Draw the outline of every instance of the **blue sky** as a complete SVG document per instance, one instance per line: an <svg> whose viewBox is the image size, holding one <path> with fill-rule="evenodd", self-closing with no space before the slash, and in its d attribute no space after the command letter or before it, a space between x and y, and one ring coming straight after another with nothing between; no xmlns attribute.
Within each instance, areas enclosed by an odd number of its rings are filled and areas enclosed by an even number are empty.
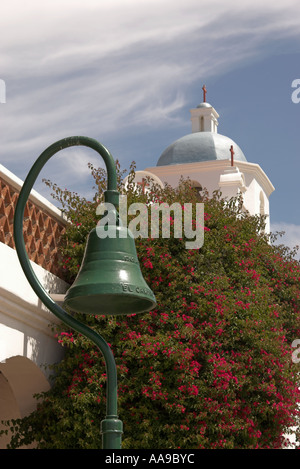
<svg viewBox="0 0 300 469"><path fill-rule="evenodd" d="M292 102L292 81L300 77L300 3L294 0L284 2L248 0L242 2L207 0L92 0L79 1L57 0L39 2L35 0L2 0L0 15L0 78L6 83L6 104L0 104L0 162L23 180L34 161L47 146L59 139L73 135L84 135L95 138L105 145L126 169L133 159L139 169L154 166L163 150L173 141L191 132L190 110L202 101L202 84L208 88L207 99L219 113L219 132L235 140L250 162L258 163L266 173L277 190L270 196L271 216L271 229L287 232L282 242L292 246L300 243L300 186L299 182L300 164L299 144L300 126L300 105ZM94 153L84 148L76 148L57 155L48 163L41 176L49 178L60 185L85 194L90 193L93 184L86 163L102 164ZM39 180L35 189L50 198L46 188Z"/></svg>

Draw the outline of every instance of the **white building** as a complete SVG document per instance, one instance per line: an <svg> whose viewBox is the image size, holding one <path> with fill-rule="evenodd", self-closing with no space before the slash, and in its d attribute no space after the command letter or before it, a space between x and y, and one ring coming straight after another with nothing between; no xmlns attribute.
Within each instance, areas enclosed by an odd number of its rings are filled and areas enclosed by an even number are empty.
<svg viewBox="0 0 300 469"><path fill-rule="evenodd" d="M56 322L56 317L49 312L41 303L30 286L21 267L14 248L13 231L13 220L16 203L22 182L0 164L0 420L23 417L35 409L36 401L33 394L50 389L48 371L44 366L59 361L62 356L62 348L54 337L49 325ZM60 211L37 193L32 191L24 215L24 238L28 254L35 272L45 289L53 295L66 292L67 284L59 278L60 272L57 261L57 248L65 223ZM2 437L0 441L0 449L5 447L10 438Z"/></svg>
<svg viewBox="0 0 300 469"><path fill-rule="evenodd" d="M262 214L267 216L265 232L270 232L270 217L269 198L274 188L268 177L258 164L248 162L241 148L230 138L218 133L218 120L219 116L215 109L205 101L191 111L192 132L170 144L162 153L155 167L147 167L144 171L138 171L136 175L136 182L141 183L142 179L152 175L156 183L167 183L176 188L181 177L191 179L194 185L207 190L211 194L215 189L220 189L224 198L229 198L241 193L243 198L243 206L251 215Z"/></svg>

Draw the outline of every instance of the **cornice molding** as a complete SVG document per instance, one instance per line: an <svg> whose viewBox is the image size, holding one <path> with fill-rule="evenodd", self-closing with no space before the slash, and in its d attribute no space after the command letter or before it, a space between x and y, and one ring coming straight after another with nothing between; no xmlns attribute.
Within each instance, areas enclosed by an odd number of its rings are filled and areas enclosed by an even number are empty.
<svg viewBox="0 0 300 469"><path fill-rule="evenodd" d="M184 177L188 174L192 174L199 171L204 172L218 171L221 172L227 169L231 166L231 160L226 160L208 161L202 162L163 166L148 167L145 170L153 173L161 178L167 175L171 176L180 174ZM263 188L268 198L275 189L273 185L266 174L258 164L254 163L235 161L234 164L242 173L253 175Z"/></svg>
<svg viewBox="0 0 300 469"><path fill-rule="evenodd" d="M0 287L0 314L4 317L8 317L18 322L16 323L23 323L31 328L39 331L48 336L53 337L53 334L49 325L52 324L58 324L59 320L47 309L39 302L37 307L31 303L28 303L22 298ZM0 323L5 324L3 320Z"/></svg>

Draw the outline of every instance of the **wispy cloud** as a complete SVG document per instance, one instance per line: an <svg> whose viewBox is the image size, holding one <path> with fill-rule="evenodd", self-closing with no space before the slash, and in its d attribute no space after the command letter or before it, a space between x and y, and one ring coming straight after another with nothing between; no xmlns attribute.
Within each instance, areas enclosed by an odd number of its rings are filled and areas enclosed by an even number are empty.
<svg viewBox="0 0 300 469"><path fill-rule="evenodd" d="M275 223L271 223L271 232L274 233L278 232L279 233L283 233L282 236L278 236L277 240L275 244L282 244L292 249L299 245L300 249L300 225L293 224L284 222L277 222ZM300 260L300 251L298 251L296 258Z"/></svg>
<svg viewBox="0 0 300 469"><path fill-rule="evenodd" d="M227 1L187 0L183 1L159 0L112 0L108 2L55 0L49 2L6 0L1 5L0 25L2 36L0 57L2 78L6 80L7 96L1 127L0 161L22 176L23 163L33 161L47 145L60 138L76 134L84 134L94 137L123 134L133 126L137 132L146 127L154 129L183 124L174 114L186 104L186 93L189 86L205 77L221 73L252 57L263 54L262 42L281 37L299 36L300 8L298 1L288 0L282 5L269 1L245 0L239 3L232 0ZM71 160L68 172L76 177L77 166ZM59 175L59 170L53 167L53 178Z"/></svg>

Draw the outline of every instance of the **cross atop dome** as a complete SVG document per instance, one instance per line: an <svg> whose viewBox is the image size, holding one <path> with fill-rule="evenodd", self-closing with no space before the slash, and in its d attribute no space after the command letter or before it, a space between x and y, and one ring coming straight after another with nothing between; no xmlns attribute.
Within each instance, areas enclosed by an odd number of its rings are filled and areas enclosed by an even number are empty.
<svg viewBox="0 0 300 469"><path fill-rule="evenodd" d="M202 88L203 94L203 102L201 103L195 108L191 110L192 132L212 132L217 133L218 119L219 116L215 109L206 101L206 97L207 93L206 85L204 84Z"/></svg>
<svg viewBox="0 0 300 469"><path fill-rule="evenodd" d="M231 166L234 166L234 156L235 152L234 151L233 146L232 144L230 148L231 158Z"/></svg>
<svg viewBox="0 0 300 469"><path fill-rule="evenodd" d="M206 102L206 98L207 90L205 84L204 84L202 88L203 92L203 102Z"/></svg>

